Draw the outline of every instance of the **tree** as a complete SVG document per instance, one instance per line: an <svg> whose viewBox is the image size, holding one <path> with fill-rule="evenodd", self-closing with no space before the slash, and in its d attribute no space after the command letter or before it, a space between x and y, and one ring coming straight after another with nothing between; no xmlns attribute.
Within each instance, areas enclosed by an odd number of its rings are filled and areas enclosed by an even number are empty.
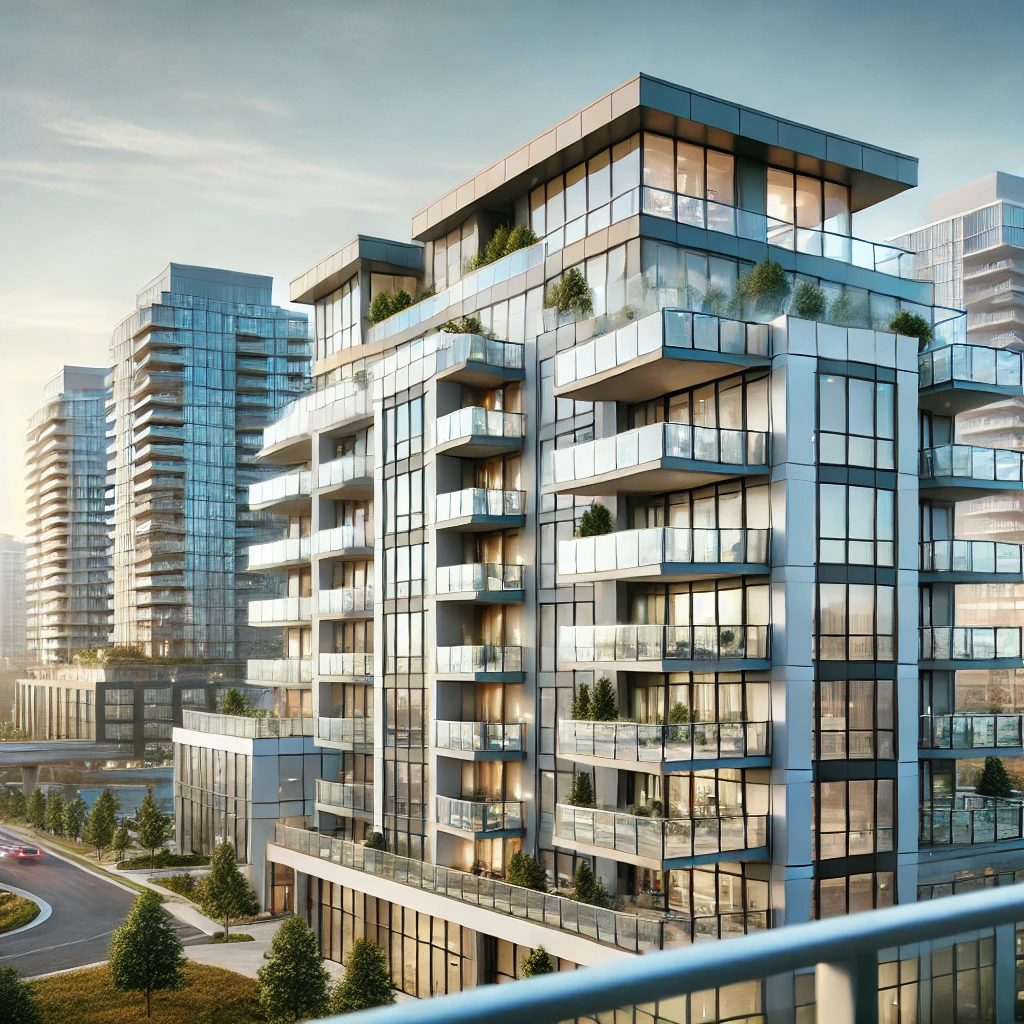
<svg viewBox="0 0 1024 1024"><path fill-rule="evenodd" d="M151 871L155 866L156 851L164 846L174 833L174 823L170 816L161 811L153 795L153 789L149 788L146 796L136 811L132 827L139 845L151 854Z"/></svg>
<svg viewBox="0 0 1024 1024"><path fill-rule="evenodd" d="M402 288L393 296L392 307L392 313L396 313L410 307L414 302L413 296Z"/></svg>
<svg viewBox="0 0 1024 1024"><path fill-rule="evenodd" d="M273 1022L289 1022L320 1017L328 1011L328 975L323 965L316 937L300 916L292 916L283 923L274 936L270 949L263 957L268 962L258 971L259 1003L266 1017Z"/></svg>
<svg viewBox="0 0 1024 1024"><path fill-rule="evenodd" d="M598 682L595 688L592 700L591 710L594 721L616 721L620 715L615 691L608 677L602 677Z"/></svg>
<svg viewBox="0 0 1024 1024"><path fill-rule="evenodd" d="M590 866L586 861L581 861L576 870L574 877L574 890L573 897L576 901L600 907L607 907L609 900L609 895L603 884L598 880Z"/></svg>
<svg viewBox="0 0 1024 1024"><path fill-rule="evenodd" d="M593 295L585 278L578 268L573 267L564 275L562 279L551 287L546 303L546 307L556 309L559 314L573 313L578 318L590 316L593 311Z"/></svg>
<svg viewBox="0 0 1024 1024"><path fill-rule="evenodd" d="M4 785L0 785L0 820L6 820L9 815L9 811L11 792L10 788Z"/></svg>
<svg viewBox="0 0 1024 1024"><path fill-rule="evenodd" d="M384 834L380 832L374 831L369 835L364 844L367 849L382 851L386 851L386 842Z"/></svg>
<svg viewBox="0 0 1024 1024"><path fill-rule="evenodd" d="M601 503L593 502L582 514L576 532L576 536L582 538L606 535L613 532L614 525L610 510Z"/></svg>
<svg viewBox="0 0 1024 1024"><path fill-rule="evenodd" d="M42 791L37 787L28 799L26 811L26 817L29 823L36 827L41 827L44 825L46 816L46 801Z"/></svg>
<svg viewBox="0 0 1024 1024"><path fill-rule="evenodd" d="M383 290L375 295L370 304L367 315L371 323L375 324L384 320L391 316L394 311L393 297L389 291Z"/></svg>
<svg viewBox="0 0 1024 1024"><path fill-rule="evenodd" d="M523 887L542 892L547 892L547 875L544 866L532 856L524 851L518 850L510 856L504 879L510 884Z"/></svg>
<svg viewBox="0 0 1024 1024"><path fill-rule="evenodd" d="M986 756L976 788L977 794L983 796L1006 798L1011 797L1012 787L1011 781L1002 758L995 756Z"/></svg>
<svg viewBox="0 0 1024 1024"><path fill-rule="evenodd" d="M202 884L198 898L204 912L210 917L224 920L224 941L229 942L229 926L231 917L253 916L259 912L259 904L255 894L238 868L233 848L230 843L223 843L217 846L212 859L210 874Z"/></svg>
<svg viewBox="0 0 1024 1024"><path fill-rule="evenodd" d="M573 699L572 706L572 715L574 720L579 721L591 721L592 709L592 704L590 688L586 683L581 683Z"/></svg>
<svg viewBox="0 0 1024 1024"><path fill-rule="evenodd" d="M67 837L77 841L82 833L88 813L88 806L83 798L79 795L66 804L64 812L64 832Z"/></svg>
<svg viewBox="0 0 1024 1024"><path fill-rule="evenodd" d="M36 1002L34 991L31 985L19 977L17 969L13 967L2 967L0 971L0 1024L43 1024L43 1018Z"/></svg>
<svg viewBox="0 0 1024 1024"><path fill-rule="evenodd" d="M110 977L115 989L122 992L141 991L145 993L146 1017L150 1016L151 992L161 990L179 990L183 984L182 969L185 961L182 944L171 925L168 916L162 909L159 895L150 889L137 896L123 924L113 932L108 953Z"/></svg>
<svg viewBox="0 0 1024 1024"><path fill-rule="evenodd" d="M588 808L593 808L595 804L594 793L589 773L584 772L577 772L574 776L573 783L568 802L575 807Z"/></svg>
<svg viewBox="0 0 1024 1024"><path fill-rule="evenodd" d="M809 320L819 321L825 316L827 305L824 291L812 282L805 280L799 282L794 292L791 307L792 314L797 317Z"/></svg>
<svg viewBox="0 0 1024 1024"><path fill-rule="evenodd" d="M934 339L934 330L927 320L917 314L913 314L906 310L901 310L892 317L888 325L889 332L905 336L918 338L921 348Z"/></svg>
<svg viewBox="0 0 1024 1024"><path fill-rule="evenodd" d="M520 974L523 979L545 974L553 973L554 967L549 955L542 945L531 951L524 960Z"/></svg>
<svg viewBox="0 0 1024 1024"><path fill-rule="evenodd" d="M355 940L344 962L345 972L343 978L334 989L331 995L329 1013L342 1014L393 1004L395 1000L394 987L391 980L385 952L370 939L360 938Z"/></svg>
<svg viewBox="0 0 1024 1024"><path fill-rule="evenodd" d="M48 795L46 803L45 826L56 836L63 836L65 828L64 823L65 802L63 797L57 790L51 790Z"/></svg>
<svg viewBox="0 0 1024 1024"><path fill-rule="evenodd" d="M230 688L225 695L222 710L223 715L246 717L250 716L252 710L252 706L243 693L235 688Z"/></svg>
<svg viewBox="0 0 1024 1024"><path fill-rule="evenodd" d="M112 841L112 846L115 856L115 862L120 863L126 859L126 855L132 848L134 843L129 826L128 818L124 816L115 832Z"/></svg>
<svg viewBox="0 0 1024 1024"><path fill-rule="evenodd" d="M94 803L87 820L83 835L83 839L95 848L98 860L102 860L103 852L111 846L117 823L117 813L120 808L120 801L112 791L104 789Z"/></svg>
<svg viewBox="0 0 1024 1024"><path fill-rule="evenodd" d="M737 282L737 295L741 301L746 300L753 302L756 310L771 316L780 314L791 289L789 277L781 264L767 260L756 265Z"/></svg>
<svg viewBox="0 0 1024 1024"><path fill-rule="evenodd" d="M17 820L25 817L27 812L27 805L24 793L21 789L12 789L10 793L7 809L7 820Z"/></svg>

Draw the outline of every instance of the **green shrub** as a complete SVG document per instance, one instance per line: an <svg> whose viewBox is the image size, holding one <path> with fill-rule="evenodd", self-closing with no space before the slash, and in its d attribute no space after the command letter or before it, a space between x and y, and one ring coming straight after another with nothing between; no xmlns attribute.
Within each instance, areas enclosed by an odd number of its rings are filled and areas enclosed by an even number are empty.
<svg viewBox="0 0 1024 1024"><path fill-rule="evenodd" d="M791 312L794 316L804 319L816 321L822 320L825 315L827 307L827 301L824 291L812 282L804 280L798 283L794 292L791 308Z"/></svg>
<svg viewBox="0 0 1024 1024"><path fill-rule="evenodd" d="M1012 786L1010 778L1002 758L995 756L986 756L976 786L977 795L1004 798L1009 798L1012 794Z"/></svg>
<svg viewBox="0 0 1024 1024"><path fill-rule="evenodd" d="M780 314L792 288L789 277L781 264L767 260L756 265L737 282L737 295L741 302L751 302L757 311L772 316Z"/></svg>
<svg viewBox="0 0 1024 1024"><path fill-rule="evenodd" d="M511 228L506 223L497 227L489 240L477 252L467 264L466 269L473 270L487 265L516 251L537 243L537 238L533 230L524 225L517 225Z"/></svg>
<svg viewBox="0 0 1024 1024"><path fill-rule="evenodd" d="M198 897L202 883L189 873L161 877L156 877L148 879L152 883L158 885L190 900L199 901Z"/></svg>
<svg viewBox="0 0 1024 1024"><path fill-rule="evenodd" d="M545 306L553 308L561 315L571 313L578 319L590 316L593 312L593 294L582 273L575 267L569 270L560 281L551 286Z"/></svg>
<svg viewBox="0 0 1024 1024"><path fill-rule="evenodd" d="M546 974L553 973L554 967L549 955L542 945L531 951L524 960L520 974L523 979Z"/></svg>
<svg viewBox="0 0 1024 1024"><path fill-rule="evenodd" d="M34 989L29 982L24 981L19 977L17 969L13 967L1 967L0 972L0 1024L43 1024L43 1018L37 1002Z"/></svg>
<svg viewBox="0 0 1024 1024"><path fill-rule="evenodd" d="M592 701L590 687L585 683L581 683L573 699L572 708L573 719L577 721L592 721Z"/></svg>
<svg viewBox="0 0 1024 1024"><path fill-rule="evenodd" d="M376 324L388 318L395 312L394 305L394 298L390 292L386 291L381 291L372 299L368 311L367 316L371 324Z"/></svg>
<svg viewBox="0 0 1024 1024"><path fill-rule="evenodd" d="M569 797L569 803L573 806L583 808L595 808L595 798L590 776L587 772L575 772L572 788Z"/></svg>
<svg viewBox="0 0 1024 1024"><path fill-rule="evenodd" d="M573 897L576 901L603 908L608 906L609 900L609 895L603 884L598 880L590 866L586 861L581 861L575 872Z"/></svg>
<svg viewBox="0 0 1024 1024"><path fill-rule="evenodd" d="M470 334L485 337L490 337L492 332L486 329L478 318L471 316L467 316L460 319L451 319L440 325L439 331L446 333L463 334Z"/></svg>
<svg viewBox="0 0 1024 1024"><path fill-rule="evenodd" d="M166 849L158 852L155 857L153 867L159 868L178 867L189 867L210 866L210 857L196 854L175 854ZM149 855L143 855L121 862L118 866L125 870L139 870L151 867Z"/></svg>
<svg viewBox="0 0 1024 1024"><path fill-rule="evenodd" d="M591 711L594 721L616 721L619 717L619 710L615 690L610 681L607 677L602 677L596 685L591 702Z"/></svg>
<svg viewBox="0 0 1024 1024"><path fill-rule="evenodd" d="M669 724L678 725L697 721L697 714L681 702L676 702L670 709L668 718Z"/></svg>
<svg viewBox="0 0 1024 1024"><path fill-rule="evenodd" d="M934 334L932 326L922 317L905 310L901 310L892 317L888 324L888 332L917 338L922 346L933 340Z"/></svg>
<svg viewBox="0 0 1024 1024"><path fill-rule="evenodd" d="M9 892L0 891L0 934L22 927L32 921L40 912L40 907L32 901Z"/></svg>
<svg viewBox="0 0 1024 1024"><path fill-rule="evenodd" d="M547 877L545 867L529 854L519 849L511 855L506 870L505 881L512 885L520 886L541 892L547 892Z"/></svg>
<svg viewBox="0 0 1024 1024"><path fill-rule="evenodd" d="M253 936L246 933L236 933L230 934L226 940L223 931L218 931L213 933L210 939L211 944L250 942L255 941Z"/></svg>
<svg viewBox="0 0 1024 1024"><path fill-rule="evenodd" d="M582 513L576 532L576 536L581 538L611 534L614 528L611 512L607 507L601 503L594 502Z"/></svg>
<svg viewBox="0 0 1024 1024"><path fill-rule="evenodd" d="M380 851L386 851L386 841L383 833L374 831L370 835L366 840L364 845L368 849Z"/></svg>

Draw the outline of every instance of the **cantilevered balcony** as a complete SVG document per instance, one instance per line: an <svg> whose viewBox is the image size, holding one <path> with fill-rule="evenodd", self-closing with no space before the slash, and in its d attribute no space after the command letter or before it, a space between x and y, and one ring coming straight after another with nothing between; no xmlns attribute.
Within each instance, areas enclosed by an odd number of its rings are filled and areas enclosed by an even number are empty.
<svg viewBox="0 0 1024 1024"><path fill-rule="evenodd" d="M584 495L603 495L625 493L655 493L692 488L739 476L762 475L768 472L768 436L765 432L698 427L673 422L654 424L554 451L553 466L554 483L547 489L551 492Z"/></svg>
<svg viewBox="0 0 1024 1024"><path fill-rule="evenodd" d="M1024 839L1024 806L1019 802L958 791L951 802L925 804L920 807L919 843L923 846L965 846L1012 841Z"/></svg>
<svg viewBox="0 0 1024 1024"><path fill-rule="evenodd" d="M482 532L491 530L522 527L525 521L526 496L524 491L475 488L469 488L463 490L436 494L434 526L438 530L454 529L466 532Z"/></svg>
<svg viewBox="0 0 1024 1024"><path fill-rule="evenodd" d="M329 555L338 559L352 559L361 560L373 557L374 538L372 532L361 524L344 525L318 531L315 536L313 548L315 553L320 556Z"/></svg>
<svg viewBox="0 0 1024 1024"><path fill-rule="evenodd" d="M922 497L943 501L960 501L987 496L1007 491L1021 491L1024 484L1024 455L1017 451L954 444L922 449L920 459L920 488Z"/></svg>
<svg viewBox="0 0 1024 1024"><path fill-rule="evenodd" d="M920 662L923 667L934 670L990 669L1024 667L1021 657L1021 627L920 627Z"/></svg>
<svg viewBox="0 0 1024 1024"><path fill-rule="evenodd" d="M304 736L313 736L313 720L309 718L263 718L202 712L183 710L183 728L201 733L243 738L258 739Z"/></svg>
<svg viewBox="0 0 1024 1024"><path fill-rule="evenodd" d="M512 453L521 450L524 436L524 417L521 413L497 411L476 407L466 407L438 417L435 422L435 452L472 458L489 457Z"/></svg>
<svg viewBox="0 0 1024 1024"><path fill-rule="evenodd" d="M769 627L764 625L657 625L562 626L559 638L559 660L561 668L600 671L627 670L641 672L705 671L710 672L770 669L768 646Z"/></svg>
<svg viewBox="0 0 1024 1024"><path fill-rule="evenodd" d="M311 472L307 470L295 470L278 476L249 485L248 503L252 510L273 510L282 514L294 513L309 510L311 495Z"/></svg>
<svg viewBox="0 0 1024 1024"><path fill-rule="evenodd" d="M523 600L523 583L524 567L520 565L505 565L494 563L472 563L450 566L437 566L435 573L435 598L440 601L455 601L490 604L519 602Z"/></svg>
<svg viewBox="0 0 1024 1024"><path fill-rule="evenodd" d="M522 835L523 827L523 801L454 798L436 795L436 825L439 830L467 837L484 837L493 838Z"/></svg>
<svg viewBox="0 0 1024 1024"><path fill-rule="evenodd" d="M659 527L623 531L601 536L560 541L558 552L558 572L561 582L567 583L625 580L644 582L664 582L666 578L705 579L737 575L763 575L769 572L769 531L765 529L695 529Z"/></svg>
<svg viewBox="0 0 1024 1024"><path fill-rule="evenodd" d="M738 813L734 815L664 819L640 816L619 811L578 807L557 803L555 810L554 845L584 855L605 857L621 862L658 870L725 861L767 860L767 816Z"/></svg>
<svg viewBox="0 0 1024 1024"><path fill-rule="evenodd" d="M1019 581L1024 571L1024 544L974 540L921 541L919 581L923 583L941 582L956 583L1010 582Z"/></svg>
<svg viewBox="0 0 1024 1024"><path fill-rule="evenodd" d="M371 498L373 494L374 457L349 454L319 465L318 473L319 492L321 496L335 496L354 499Z"/></svg>
<svg viewBox="0 0 1024 1024"><path fill-rule="evenodd" d="M273 627L296 626L310 623L312 616L312 597L285 597L248 602L248 622L250 626L268 626Z"/></svg>
<svg viewBox="0 0 1024 1024"><path fill-rule="evenodd" d="M247 683L262 684L283 684L294 685L307 684L312 681L312 663L311 659L291 658L280 659L251 659L247 661L246 677Z"/></svg>
<svg viewBox="0 0 1024 1024"><path fill-rule="evenodd" d="M437 337L437 342L435 379L454 381L476 388L486 389L497 388L511 381L524 380L524 348L523 344L486 338L477 335L440 333Z"/></svg>
<svg viewBox="0 0 1024 1024"><path fill-rule="evenodd" d="M248 571L264 571L270 569L282 569L293 566L298 566L309 562L312 550L312 539L308 537L288 538L250 546L248 550Z"/></svg>
<svg viewBox="0 0 1024 1024"><path fill-rule="evenodd" d="M560 720L558 724L558 757L589 765L659 774L722 767L761 767L770 765L770 745L771 723L742 721L670 724Z"/></svg>
<svg viewBox="0 0 1024 1024"><path fill-rule="evenodd" d="M951 416L1002 400L1022 396L1022 357L1020 352L989 348L985 346L954 344L919 354L919 404L922 409L945 416Z"/></svg>
<svg viewBox="0 0 1024 1024"><path fill-rule="evenodd" d="M309 462L312 452L311 438L313 429L356 430L373 422L372 390L365 381L345 380L336 384L303 396L289 404L278 419L264 428L261 460L278 464Z"/></svg>
<svg viewBox="0 0 1024 1024"><path fill-rule="evenodd" d="M988 756L1024 755L1024 715L1018 714L956 712L920 715L919 755L923 758L937 759L976 758Z"/></svg>
<svg viewBox="0 0 1024 1024"><path fill-rule="evenodd" d="M319 590L317 597L317 612L321 618L344 619L362 619L371 618L374 613L374 598L372 586L362 588L340 588L329 590Z"/></svg>
<svg viewBox="0 0 1024 1024"><path fill-rule="evenodd" d="M434 724L434 746L439 754L460 759L477 761L496 760L521 760L525 754L525 725L517 723L472 722L436 720Z"/></svg>
<svg viewBox="0 0 1024 1024"><path fill-rule="evenodd" d="M436 675L441 678L463 681L492 682L523 682L523 663L522 648L518 646L463 645L459 646L440 646L435 649Z"/></svg>
<svg viewBox="0 0 1024 1024"><path fill-rule="evenodd" d="M322 652L319 656L318 668L320 676L340 680L368 681L372 678L374 671L374 657L373 653L349 652Z"/></svg>
<svg viewBox="0 0 1024 1024"><path fill-rule="evenodd" d="M318 741L335 749L347 751L365 750L374 746L374 721L372 717L349 718L331 717L317 717L316 722L316 733Z"/></svg>
<svg viewBox="0 0 1024 1024"><path fill-rule="evenodd" d="M752 367L770 365L770 330L767 324L753 324L674 309L664 309L560 353L555 358L555 396L579 400L637 402L698 385Z"/></svg>
<svg viewBox="0 0 1024 1024"><path fill-rule="evenodd" d="M316 810L340 816L368 820L373 819L373 784L368 782L334 782L317 778L316 783Z"/></svg>

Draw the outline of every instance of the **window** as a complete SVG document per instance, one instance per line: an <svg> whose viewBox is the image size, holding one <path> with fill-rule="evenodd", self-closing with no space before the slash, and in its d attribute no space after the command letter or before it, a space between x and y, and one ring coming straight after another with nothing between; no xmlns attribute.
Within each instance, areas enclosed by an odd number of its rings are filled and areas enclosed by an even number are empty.
<svg viewBox="0 0 1024 1024"><path fill-rule="evenodd" d="M817 587L818 600L817 605L818 623L815 658L821 661L892 661L894 657L894 587L863 584L821 583Z"/></svg>
<svg viewBox="0 0 1024 1024"><path fill-rule="evenodd" d="M424 525L423 512L423 470L417 470L386 479L384 488L385 496L386 529L387 533L404 532L420 528Z"/></svg>
<svg viewBox="0 0 1024 1024"><path fill-rule="evenodd" d="M421 397L384 411L385 441L385 461L390 462L401 460L423 451L423 401Z"/></svg>
<svg viewBox="0 0 1024 1024"><path fill-rule="evenodd" d="M894 759L895 704L893 679L863 680L820 680L815 685L815 715L814 756L820 760Z"/></svg>
<svg viewBox="0 0 1024 1024"><path fill-rule="evenodd" d="M823 563L889 566L894 566L895 492L890 490L835 484L820 484L819 489L819 560Z"/></svg>
<svg viewBox="0 0 1024 1024"><path fill-rule="evenodd" d="M819 414L818 463L891 470L895 469L894 384L828 374L819 374Z"/></svg>
<svg viewBox="0 0 1024 1024"><path fill-rule="evenodd" d="M894 848L894 780L879 779L820 782L814 787L818 842L817 859L824 860L881 852L891 852Z"/></svg>
<svg viewBox="0 0 1024 1024"><path fill-rule="evenodd" d="M317 345L317 358L323 358L336 352L361 344L361 313L359 279L356 275L338 289L316 302L315 313Z"/></svg>
<svg viewBox="0 0 1024 1024"><path fill-rule="evenodd" d="M890 871L860 873L843 877L819 879L816 883L814 895L815 899L814 918L821 919L842 916L862 911L892 906L895 901L895 873Z"/></svg>

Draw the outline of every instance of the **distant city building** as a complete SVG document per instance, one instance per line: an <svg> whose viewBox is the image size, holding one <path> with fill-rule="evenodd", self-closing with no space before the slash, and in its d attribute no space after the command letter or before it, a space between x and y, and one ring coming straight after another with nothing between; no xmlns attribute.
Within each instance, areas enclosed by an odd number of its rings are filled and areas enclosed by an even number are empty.
<svg viewBox="0 0 1024 1024"><path fill-rule="evenodd" d="M12 536L4 534L0 536L0 670L16 666L26 659L26 544Z"/></svg>

